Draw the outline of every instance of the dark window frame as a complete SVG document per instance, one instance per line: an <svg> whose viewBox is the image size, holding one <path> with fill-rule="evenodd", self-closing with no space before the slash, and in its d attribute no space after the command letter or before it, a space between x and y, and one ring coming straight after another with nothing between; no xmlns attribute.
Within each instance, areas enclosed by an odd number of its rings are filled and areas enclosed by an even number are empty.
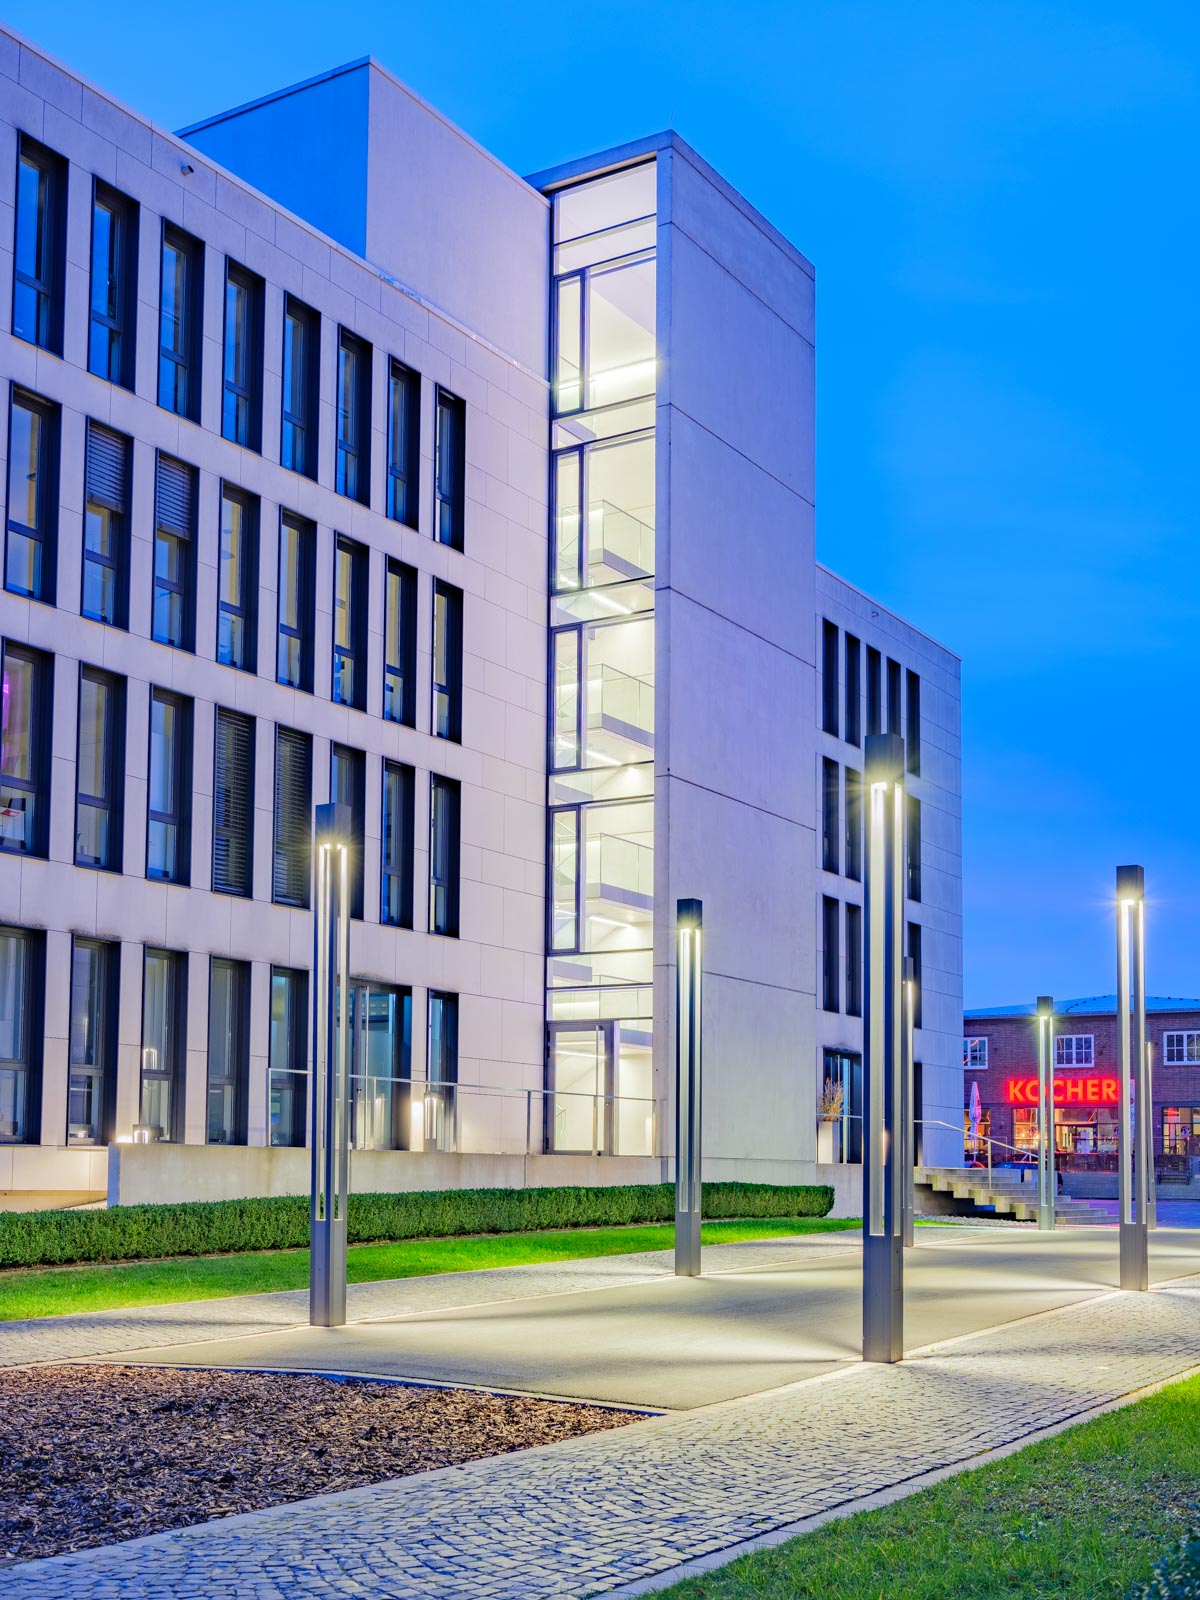
<svg viewBox="0 0 1200 1600"><path fill-rule="evenodd" d="M8 414L8 454L6 466L6 495L4 588L8 592L52 606L57 604L57 554L60 488L61 409L60 405L15 383L11 387ZM35 501L36 527L18 521L13 514L12 475L15 462L13 443L14 413L18 408L40 417L42 425L36 470ZM40 552L39 580L32 591L13 583L10 576L11 542L14 534L35 544Z"/></svg>
<svg viewBox="0 0 1200 1600"><path fill-rule="evenodd" d="M12 1135L0 1129L0 1145L41 1144L41 1122L46 1004L45 975L45 936L42 932L11 925L2 925L0 935L17 939L23 946L21 1011L22 1031L21 1050L16 1057L0 1061L0 1065L22 1074L22 1104L23 1126Z"/></svg>
<svg viewBox="0 0 1200 1600"><path fill-rule="evenodd" d="M922 816L920 799L909 791L905 798L906 813L905 817L906 855L906 898L919 904L922 898Z"/></svg>
<svg viewBox="0 0 1200 1600"><path fill-rule="evenodd" d="M867 651L866 733L872 735L881 733L883 725L883 672L881 651L868 644Z"/></svg>
<svg viewBox="0 0 1200 1600"><path fill-rule="evenodd" d="M270 970L268 1019L267 1108L267 1138L272 1147L303 1148L307 1142L309 1085L308 1056L309 1022L309 974L305 969L273 965ZM285 1041L286 1065L277 1065L272 1055L274 987L277 978L288 984L288 1027ZM291 1116L286 1138L276 1139L271 1104L274 1078L285 1075L292 1079Z"/></svg>
<svg viewBox="0 0 1200 1600"><path fill-rule="evenodd" d="M827 757L822 757L822 870L836 874L840 873L841 819L841 776L838 763Z"/></svg>
<svg viewBox="0 0 1200 1600"><path fill-rule="evenodd" d="M285 468L316 482L319 475L319 439L321 336L322 319L319 312L296 297L285 294L281 359L281 408L280 461ZM295 342L289 359L289 324L300 331L304 367L298 383L291 386L303 401L303 414L289 409L289 360L295 360Z"/></svg>
<svg viewBox="0 0 1200 1600"><path fill-rule="evenodd" d="M345 327L338 328L335 418L335 492L369 507L371 498L372 368L372 345ZM347 357L355 360L353 381L348 390L346 382Z"/></svg>
<svg viewBox="0 0 1200 1600"><path fill-rule="evenodd" d="M73 860L77 867L120 874L123 869L125 745L127 715L127 682L125 678L86 662L80 662L78 672L75 769L75 844ZM83 685L86 680L107 688L111 726L106 729L106 784L110 791L107 796L84 794L81 787L81 758ZM80 852L80 815L84 806L95 812L103 812L107 819L108 850L106 859L91 859Z"/></svg>
<svg viewBox="0 0 1200 1600"><path fill-rule="evenodd" d="M19 844L0 833L0 852L42 858L48 857L52 772L52 718L54 699L54 658L51 654L5 638L0 654L0 684L4 681L10 655L27 663L31 669L30 721L29 738L31 778L22 778L4 773L3 733L0 733L0 797L10 790L32 798L33 827L25 829L25 839Z"/></svg>
<svg viewBox="0 0 1200 1600"><path fill-rule="evenodd" d="M263 278L232 258L226 256L225 289L223 300L221 434L227 440L260 455L262 446L263 330L265 303L265 286ZM239 353L236 338L236 328L231 328L230 307L231 287L247 294L248 320L246 347L242 353L246 370L244 381L230 375L231 361L236 367Z"/></svg>
<svg viewBox="0 0 1200 1600"><path fill-rule="evenodd" d="M421 376L415 369L393 357L389 361L387 403L387 461L388 465L387 510L389 517L417 531L419 521L421 392ZM403 394L403 425L397 438L396 395Z"/></svg>
<svg viewBox="0 0 1200 1600"><path fill-rule="evenodd" d="M160 408L199 425L201 419L204 303L205 249L203 241L163 218L159 254L157 401ZM184 258L182 349L164 344L163 329L166 254L168 247ZM176 386L182 369L184 406L167 402L164 375L168 364L173 371Z"/></svg>
<svg viewBox="0 0 1200 1600"><path fill-rule="evenodd" d="M205 1143L226 1146L244 1146L247 1142L251 991L251 964L247 961L212 954L209 959L208 1026L206 1090ZM233 1022L229 1035L234 1054L232 1069L220 1074L214 1073L213 1032L214 976L218 969L230 972L232 979L229 990ZM231 1111L226 1126L228 1137L214 1140L212 1106L214 1089L228 1093Z"/></svg>
<svg viewBox="0 0 1200 1600"><path fill-rule="evenodd" d="M906 926L906 937L905 948L906 954L912 961L913 967L914 992L913 1005L913 1027L918 1030L923 1026L922 1017L923 1008L922 953L922 924L909 921Z"/></svg>
<svg viewBox="0 0 1200 1600"><path fill-rule="evenodd" d="M261 503L257 496L223 480L220 487L218 536L216 661L235 670L256 674L258 653L257 624L259 568L259 548ZM242 506L244 544L241 568L243 593L239 605L228 601L223 596L221 565L224 558L225 505L226 501ZM241 660L232 659L233 651L223 655L222 619L226 617L241 623L242 641ZM228 636L231 641L235 631L230 624Z"/></svg>
<svg viewBox="0 0 1200 1600"><path fill-rule="evenodd" d="M840 903L836 898L822 895L822 1009L827 1012L840 1013Z"/></svg>
<svg viewBox="0 0 1200 1600"><path fill-rule="evenodd" d="M20 133L17 142L17 162L14 202L12 334L16 338L61 357L63 353L69 166L65 157L25 133ZM36 169L46 185L45 228L45 277L19 267L21 167L27 163ZM18 331L17 303L18 292L23 288L35 296L35 338Z"/></svg>
<svg viewBox="0 0 1200 1600"><path fill-rule="evenodd" d="M350 772L350 791L348 808L351 816L351 827L348 872L350 906L349 914L352 919L362 920L364 916L365 876L365 816L366 756L363 750L331 740L330 749L330 799L339 803L338 771L340 763L345 762Z"/></svg>
<svg viewBox="0 0 1200 1600"><path fill-rule="evenodd" d="M431 671L431 733L452 743L462 743L463 661L463 614L465 601L462 589L435 578L432 588ZM439 677L439 630L438 625L439 601L444 602L445 630L444 648L445 672Z"/></svg>
<svg viewBox="0 0 1200 1600"><path fill-rule="evenodd" d="M861 881L863 869L863 845L864 789L862 775L857 769L846 767L844 776L845 796L845 876L852 881Z"/></svg>
<svg viewBox="0 0 1200 1600"><path fill-rule="evenodd" d="M380 921L382 925L412 929L414 925L415 833L415 771L410 765L385 759L383 763L380 852L381 868L380 903ZM389 779L393 779L399 792L399 819L394 818L389 801Z"/></svg>
<svg viewBox="0 0 1200 1600"><path fill-rule="evenodd" d="M913 776L921 776L921 681L919 675L911 669L906 669L905 739L906 743L906 771Z"/></svg>
<svg viewBox="0 0 1200 1600"><path fill-rule="evenodd" d="M311 830L313 763L313 736L305 731L277 725L275 730L273 787L272 848L272 902L308 910L311 904ZM291 796L291 803L297 815L303 812L303 821L297 824L296 817L281 819L281 750L288 746L300 755L307 777L307 793L298 800ZM298 882L303 871L303 891L291 892L290 885Z"/></svg>
<svg viewBox="0 0 1200 1600"><path fill-rule="evenodd" d="M65 1142L68 1147L101 1147L111 1142L115 1129L115 1095L118 1055L119 979L121 952L121 942L73 934L69 972L69 1002L71 1023L68 1040L66 1124ZM74 1041L73 1025L76 1017L75 958L80 949L95 951L98 957L97 1007L99 1015L93 1026L97 1063L74 1062L71 1057ZM71 1099L77 1091L72 1083L76 1078L89 1080L88 1095L93 1108L94 1133L89 1136L72 1138Z"/></svg>
<svg viewBox="0 0 1200 1600"><path fill-rule="evenodd" d="M187 1048L188 953L149 944L143 948L141 1048L138 1125L145 1126L145 1094L147 1082L167 1082L169 1103L166 1142L179 1143L183 1132L185 1111ZM149 1070L146 1065L146 974L151 957L166 957L169 991L167 997L168 1016L166 1033L170 1048L170 1065Z"/></svg>
<svg viewBox="0 0 1200 1600"><path fill-rule="evenodd" d="M130 575L130 506L132 495L133 442L131 437L89 417L85 428L84 503L81 560L80 615L104 625L128 630ZM100 470L93 473L92 464L99 454L93 454L92 439L105 435L118 442L124 458L120 471L123 482L106 487L100 480ZM107 617L86 608L87 580L89 565L112 573L113 616ZM90 549L88 543L88 516L93 506L107 513L114 532L112 557Z"/></svg>
<svg viewBox="0 0 1200 1600"><path fill-rule="evenodd" d="M861 669L861 642L857 637L847 632L844 636L845 662L845 741L858 747L861 743L862 712L861 699L862 692Z"/></svg>
<svg viewBox="0 0 1200 1600"><path fill-rule="evenodd" d="M199 473L196 467L160 449L156 456L154 535L151 566L152 591L151 636L155 642L194 654L196 611L197 527L199 488ZM162 516L164 464L170 470L175 467L183 468L189 476L191 501L187 527L168 524ZM155 603L160 593L179 596L180 631L177 640L156 631ZM180 576L177 580L159 576L158 569L159 541L171 541L181 549Z"/></svg>
<svg viewBox="0 0 1200 1600"><path fill-rule="evenodd" d="M276 682L312 694L314 687L315 626L316 618L315 576L317 532L313 521L281 509L278 547L277 580ZM295 625L284 621L283 555L287 528L297 533L297 604L298 620ZM282 677L281 660L284 639L296 641L299 678Z"/></svg>
<svg viewBox="0 0 1200 1600"><path fill-rule="evenodd" d="M367 634L370 552L368 547L342 534L335 534L334 544L331 671L331 700L335 703L361 711L367 710L368 673L367 668L368 642ZM339 607L343 604L347 612L346 644L338 644ZM342 555L349 556L349 593L343 597L341 591ZM344 684L348 669L350 691L345 693Z"/></svg>
<svg viewBox="0 0 1200 1600"><path fill-rule="evenodd" d="M822 731L835 737L839 737L839 677L838 673L839 631L838 626L827 619L822 619Z"/></svg>
<svg viewBox="0 0 1200 1600"><path fill-rule="evenodd" d="M194 704L191 698L153 684L150 689L148 718L146 878L151 881L189 886L191 882L191 822L194 750ZM151 788L153 783L154 711L156 703L171 707L175 713L175 732L169 753L176 804L172 812L155 810L151 801ZM150 869L150 841L154 825L174 830L173 851L175 866L173 871Z"/></svg>
<svg viewBox="0 0 1200 1600"><path fill-rule="evenodd" d="M460 932L461 890L461 784L439 773L430 773L429 885L428 932L456 939ZM439 816L443 817L447 832L444 839L439 837ZM438 794L446 795L444 805L439 808Z"/></svg>
<svg viewBox="0 0 1200 1600"><path fill-rule="evenodd" d="M899 735L902 731L902 680L900 663L889 657L887 663L887 733Z"/></svg>
<svg viewBox="0 0 1200 1600"><path fill-rule="evenodd" d="M862 908L856 902L847 902L845 909L845 944L846 976L845 980L846 1014L855 1017L861 1017L863 1013L863 978L864 960Z"/></svg>
<svg viewBox="0 0 1200 1600"><path fill-rule="evenodd" d="M437 542L462 552L465 546L466 404L460 397L439 385L436 390L435 423L435 516L434 538ZM448 445L443 434L443 414L456 417L459 424Z"/></svg>
<svg viewBox="0 0 1200 1600"><path fill-rule="evenodd" d="M255 828L255 782L257 750L257 725L253 715L217 705L214 716L213 780L213 841L211 885L213 892L249 899L253 896ZM225 758L226 775L221 781L223 728L234 728L247 736L248 759L244 772L229 774L229 759ZM218 862L223 858L228 864L240 854L245 854L245 864L240 883L232 867L222 868Z"/></svg>
<svg viewBox="0 0 1200 1600"><path fill-rule="evenodd" d="M385 719L410 727L416 726L418 569L388 556L385 569L384 680L382 714ZM392 636L393 577L396 581L397 604L400 610L398 629L403 660L393 664L388 655Z"/></svg>
<svg viewBox="0 0 1200 1600"><path fill-rule="evenodd" d="M137 292L140 221L140 208L138 202L97 177L93 182L89 260L89 320L87 365L89 372L132 392L135 386L138 297ZM97 308L97 212L102 208L111 216L109 259L104 266L106 283L111 278L116 284L117 313ZM103 371L94 359L93 342L99 329L107 341L107 359Z"/></svg>

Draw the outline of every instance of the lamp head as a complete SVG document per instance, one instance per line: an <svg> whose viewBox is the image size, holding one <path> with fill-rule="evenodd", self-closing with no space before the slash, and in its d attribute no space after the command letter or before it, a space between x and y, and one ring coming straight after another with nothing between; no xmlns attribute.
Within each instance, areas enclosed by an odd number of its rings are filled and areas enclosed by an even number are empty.
<svg viewBox="0 0 1200 1600"><path fill-rule="evenodd" d="M698 931L702 925L702 902L698 899L679 899L677 903L677 928L681 930Z"/></svg>
<svg viewBox="0 0 1200 1600"><path fill-rule="evenodd" d="M866 735L864 752L865 780L868 786L892 785L902 780L905 767L905 748L903 739L897 733L883 734Z"/></svg>
<svg viewBox="0 0 1200 1600"><path fill-rule="evenodd" d="M352 841L353 826L351 808L344 804L328 803L315 806L314 833L317 844L330 845L349 845Z"/></svg>
<svg viewBox="0 0 1200 1600"><path fill-rule="evenodd" d="M1037 998L1036 1009L1036 1014L1039 1019L1050 1019L1054 1013L1054 1006L1052 997L1043 995Z"/></svg>
<svg viewBox="0 0 1200 1600"><path fill-rule="evenodd" d="M1144 868L1139 865L1117 866L1116 873L1116 895L1119 902L1133 902L1144 898Z"/></svg>

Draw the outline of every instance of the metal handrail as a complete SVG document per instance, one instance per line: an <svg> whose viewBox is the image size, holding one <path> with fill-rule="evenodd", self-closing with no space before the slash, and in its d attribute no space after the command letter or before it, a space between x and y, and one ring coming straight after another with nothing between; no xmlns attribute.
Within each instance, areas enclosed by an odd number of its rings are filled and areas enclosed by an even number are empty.
<svg viewBox="0 0 1200 1600"><path fill-rule="evenodd" d="M977 1134L975 1138L976 1143L982 1141L987 1147L987 1170L990 1178L993 1169L992 1146L998 1146L1011 1151L1015 1154L1021 1153L1020 1148L1006 1141L996 1139L989 1135ZM916 1119L920 1126L939 1126L960 1134L962 1129L941 1119L922 1118Z"/></svg>

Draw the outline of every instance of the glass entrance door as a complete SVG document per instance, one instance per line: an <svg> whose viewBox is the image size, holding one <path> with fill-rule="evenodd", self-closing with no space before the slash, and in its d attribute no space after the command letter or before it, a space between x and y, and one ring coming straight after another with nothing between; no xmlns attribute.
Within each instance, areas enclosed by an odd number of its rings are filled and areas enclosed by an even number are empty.
<svg viewBox="0 0 1200 1600"><path fill-rule="evenodd" d="M589 1024L569 1023L549 1025L549 1078L545 1116L545 1147L548 1151L598 1154L653 1155L657 1147L656 1110L653 1092L652 1038L649 1019L628 1021L612 1020Z"/></svg>

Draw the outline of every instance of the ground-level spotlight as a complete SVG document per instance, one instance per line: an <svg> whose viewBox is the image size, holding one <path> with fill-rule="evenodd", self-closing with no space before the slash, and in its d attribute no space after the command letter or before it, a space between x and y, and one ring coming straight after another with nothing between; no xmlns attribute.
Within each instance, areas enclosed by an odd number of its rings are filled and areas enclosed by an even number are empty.
<svg viewBox="0 0 1200 1600"><path fill-rule="evenodd" d="M702 901L695 899L682 899L677 902L676 1067L676 1156L675 1273L680 1276L699 1276L701 1271L701 1223L702 1201L701 1153L702 959Z"/></svg>
<svg viewBox="0 0 1200 1600"><path fill-rule="evenodd" d="M349 857L353 822L349 806L327 804L316 806L313 842L315 878L313 1039L311 1089L310 1323L314 1326L341 1327L346 1321L348 1170L347 1072L349 980Z"/></svg>
<svg viewBox="0 0 1200 1600"><path fill-rule="evenodd" d="M1116 868L1118 941L1117 956L1117 1002L1119 1074L1118 1173L1120 1288L1139 1291L1148 1289L1148 1201L1152 1115L1150 1106L1145 1001L1145 908L1143 867L1134 865Z"/></svg>
<svg viewBox="0 0 1200 1600"><path fill-rule="evenodd" d="M1038 996L1036 1010L1039 1110L1038 1131L1038 1226L1040 1230L1054 1230L1056 1217L1057 1179L1055 1160L1054 1065L1053 1000L1051 996Z"/></svg>

